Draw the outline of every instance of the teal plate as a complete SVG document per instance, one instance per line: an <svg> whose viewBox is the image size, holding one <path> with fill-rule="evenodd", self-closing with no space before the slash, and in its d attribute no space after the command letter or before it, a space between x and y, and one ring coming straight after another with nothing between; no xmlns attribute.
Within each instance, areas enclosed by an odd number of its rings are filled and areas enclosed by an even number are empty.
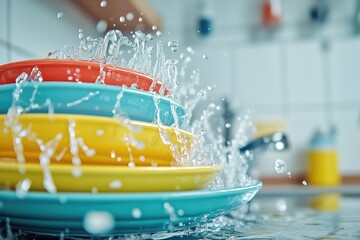
<svg viewBox="0 0 360 240"><path fill-rule="evenodd" d="M162 231L171 231L188 228L226 214L238 208L253 198L261 187L261 183L257 182L249 186L229 189L202 191L147 193L96 194L62 193L51 194L43 192L30 192L19 198L15 191L0 191L0 220L3 224L8 221L11 226L27 232L56 235L62 233L69 235L86 236L92 235L95 233L87 230L85 223L89 221L88 216L110 216L112 227L102 232L98 232L94 234L105 236L120 234L148 233Z"/></svg>
<svg viewBox="0 0 360 240"><path fill-rule="evenodd" d="M185 117L185 110L177 103L166 97L161 96L157 94L131 88L90 83L44 82L40 83L32 82L28 82L22 87L22 91L20 95L18 104L22 107L29 113L49 113L49 99L55 113L91 115L111 117L118 97L120 99L118 107L116 111L122 116L130 119L152 123L157 123L158 113L162 124L170 126L174 123L174 113L180 127L183 122ZM6 114L12 103L12 94L16 87L14 83L13 84L0 85L0 93L1 99L0 110L0 114ZM154 99L156 96L158 100L158 106L156 106ZM34 90L36 95L33 97ZM33 108L29 108L32 104Z"/></svg>

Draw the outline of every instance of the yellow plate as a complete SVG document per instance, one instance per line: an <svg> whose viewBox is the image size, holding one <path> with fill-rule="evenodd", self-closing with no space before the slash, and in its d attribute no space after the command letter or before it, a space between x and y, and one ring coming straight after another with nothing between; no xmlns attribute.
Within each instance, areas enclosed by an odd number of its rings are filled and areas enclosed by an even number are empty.
<svg viewBox="0 0 360 240"><path fill-rule="evenodd" d="M23 130L28 129L31 131L26 136L22 138L23 152L26 162L39 162L40 152L41 154L40 146L46 147L46 143L54 145L55 138L59 138L55 153L51 156L51 164L58 163L62 164L76 161L76 151L83 165L127 165L132 159L136 166L157 166L184 165L178 161L174 161L182 158L186 152L190 152L191 141L193 138L191 134L187 132L163 126L159 129L159 125L136 121L131 121L127 122L123 119L119 122L112 118L89 116L52 114L54 115L42 114L25 114L19 116L19 122L22 126ZM12 123L5 123L6 115L0 115L0 157L6 157L15 158L16 156L13 143L16 139L14 127L8 126ZM165 133L163 136L170 144L165 144L160 135L160 130ZM71 153L70 142L71 138L75 143L75 147ZM74 131L75 135L69 136L72 128ZM171 152L171 148L176 150Z"/></svg>
<svg viewBox="0 0 360 240"><path fill-rule="evenodd" d="M55 185L58 192L92 192L96 191L101 192L147 192L170 191L179 191L199 189L211 181L217 172L221 169L219 166L191 167L137 167L131 168L123 166L81 166L82 174L80 177L75 177L72 173L74 167L71 165L54 165L49 168ZM9 159L13 161L5 161L8 159L0 159L0 186L7 188L14 189L19 182L25 179L31 180L30 190L43 191L43 170L39 164L29 163L25 164L25 173L19 173L19 164L13 159Z"/></svg>

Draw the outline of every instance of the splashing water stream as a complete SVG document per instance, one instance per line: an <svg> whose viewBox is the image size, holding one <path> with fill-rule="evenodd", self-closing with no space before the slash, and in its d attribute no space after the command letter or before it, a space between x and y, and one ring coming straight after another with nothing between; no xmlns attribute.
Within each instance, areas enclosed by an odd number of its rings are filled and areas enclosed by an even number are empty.
<svg viewBox="0 0 360 240"><path fill-rule="evenodd" d="M200 73L198 69L188 72L191 57L181 53L180 59L166 59L162 41L157 41L155 61L152 60L153 47L149 45L154 36L145 34L140 31L134 33L132 42L118 30L109 31L103 38L84 37L83 30L79 31L80 45L76 48L66 45L62 49L53 52L47 57L57 57L63 59L72 59L76 60L85 59L99 63L100 71L95 83L104 84L106 75L104 64L123 64L127 61L122 58L122 52L129 48L133 54L127 64L127 68L149 75L153 78L149 91L154 92L157 83L162 83L158 94L153 92L153 99L156 111L154 122L158 127L159 135L163 143L170 148L174 159L178 165L185 166L221 165L225 170L208 187L208 189L217 189L226 187L243 186L250 183L251 179L246 174L247 164L243 157L238 154L238 147L246 141L241 138L246 132L247 125L240 126L239 133L229 146L225 147L221 131L213 132L214 127L210 124L210 119L216 115L217 107L213 102L203 112L200 118L192 121L192 113L199 101L206 99L208 90L195 90L199 83ZM24 73L19 76L16 82L16 88L13 93L13 101L8 113L5 126L11 130L14 148L20 167L21 172L25 171L25 159L23 151L22 139L31 135L31 126L24 128L19 121L19 116L32 109L39 107L34 104L39 87L42 81L41 69L34 67L29 77ZM82 138L76 137L76 124L74 120L68 122L69 146L64 148L55 156L56 149L63 137L60 133L46 143L32 135L41 150L39 159L44 175L43 183L44 187L49 193L57 192L49 167L51 158L60 161L69 149L73 166L73 176L80 178L82 174L79 152L81 149L88 157L96 154L95 150L88 147ZM180 127L180 120L176 110L176 105L172 103L168 114L172 115L174 122L172 126L177 142L180 143L180 148L172 142L172 138L161 120L161 112L159 108L161 94L166 96L178 102L186 108L187 114L184 123ZM114 120L132 132L140 132L142 128L133 125L122 109L121 102L124 93L125 85L118 92L112 112ZM136 167L133 154L132 147L141 150L145 148L145 144L129 133L120 140L125 143L129 157L129 167ZM22 88L30 81L36 82L27 108L22 108L19 103ZM90 93L78 100L68 103L66 107L73 107L99 94L99 90ZM177 214L169 203L164 203L164 209L169 215L170 223L177 219ZM48 108L49 118L54 115L54 106L50 99L46 99L45 104ZM190 142L181 132L180 128L189 131L197 137ZM175 40L167 43L172 52L178 52L178 44ZM121 188L122 184L118 179L110 183L110 188ZM116 156L115 148L109 155L118 161L122 161L122 156ZM133 212L134 218L141 218L141 211L135 208ZM25 189L31 184L25 180L18 185ZM80 71L71 76L80 82ZM194 55L195 51L188 47L188 53ZM146 156L140 156L140 161L144 161ZM86 224L91 224L91 217ZM179 73L177 67L181 65ZM95 194L98 189L94 189Z"/></svg>

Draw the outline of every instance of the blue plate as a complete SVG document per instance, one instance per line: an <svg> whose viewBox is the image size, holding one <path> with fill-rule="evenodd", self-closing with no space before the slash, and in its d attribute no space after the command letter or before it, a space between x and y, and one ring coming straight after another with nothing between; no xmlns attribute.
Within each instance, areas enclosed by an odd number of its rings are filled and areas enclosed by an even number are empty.
<svg viewBox="0 0 360 240"><path fill-rule="evenodd" d="M68 193L61 193L53 194L37 192L30 192L19 198L14 191L0 191L0 201L2 205L0 209L0 222L10 221L10 225L24 231L43 234L56 234L65 233L69 235L89 236L95 233L86 228L90 216L106 216L111 219L112 227L103 232L96 232L96 234L106 236L119 234L153 232L175 230L191 227L219 216L227 214L249 201L261 187L260 181L245 187L219 190L155 193L90 194Z"/></svg>
<svg viewBox="0 0 360 240"><path fill-rule="evenodd" d="M178 118L180 127L185 117L185 110L177 103L165 97L152 93L131 88L98 84L86 83L46 82L38 83L30 82L24 85L20 98L19 105L25 108L30 106L30 101L37 84L38 87L36 96L33 100L33 105L37 108L28 109L28 113L47 113L49 108L46 102L50 100L55 113L76 114L113 117L113 110L119 93L123 93L120 99L120 105L119 114L133 120L156 123L157 117L157 108L154 101L154 96L158 97L158 108L160 115L161 122L165 125L171 126L174 122L173 112L176 112L176 117ZM0 93L1 99L0 110L0 114L8 113L7 112L12 103L12 94L17 85L14 84L8 84L4 85L0 85Z"/></svg>

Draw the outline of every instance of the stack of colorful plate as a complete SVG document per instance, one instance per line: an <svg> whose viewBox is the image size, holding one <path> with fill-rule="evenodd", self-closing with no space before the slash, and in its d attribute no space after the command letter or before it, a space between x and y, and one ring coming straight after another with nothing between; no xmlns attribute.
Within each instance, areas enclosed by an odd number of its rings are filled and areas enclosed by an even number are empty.
<svg viewBox="0 0 360 240"><path fill-rule="evenodd" d="M157 93L169 91L159 82L155 82L148 76L132 71L112 66L104 65L102 70L105 74L101 84L95 83L101 69L98 63L70 60L32 60L7 64L0 67L0 187L7 189L0 192L0 202L4 205L0 210L0 219L12 219L11 223L24 230L47 233L58 233L67 229L74 234L83 234L87 233L104 234L145 231L154 231L167 229L165 223L177 223L177 227L188 227L200 221L199 216L211 212L213 217L219 216L249 200L258 190L259 184L230 191L208 192L202 191L173 193L177 191L194 190L202 188L213 179L221 167L213 166L188 167L176 160L191 151L193 137L190 133L171 126L180 126L185 118L185 110L176 102ZM109 213L113 219L113 227L97 232L87 228L85 216L94 211ZM15 81L23 72L40 81ZM206 203L217 196L218 200L206 206L193 206L191 202ZM110 192L123 192L111 196ZM166 201L174 202L175 206Z"/></svg>

